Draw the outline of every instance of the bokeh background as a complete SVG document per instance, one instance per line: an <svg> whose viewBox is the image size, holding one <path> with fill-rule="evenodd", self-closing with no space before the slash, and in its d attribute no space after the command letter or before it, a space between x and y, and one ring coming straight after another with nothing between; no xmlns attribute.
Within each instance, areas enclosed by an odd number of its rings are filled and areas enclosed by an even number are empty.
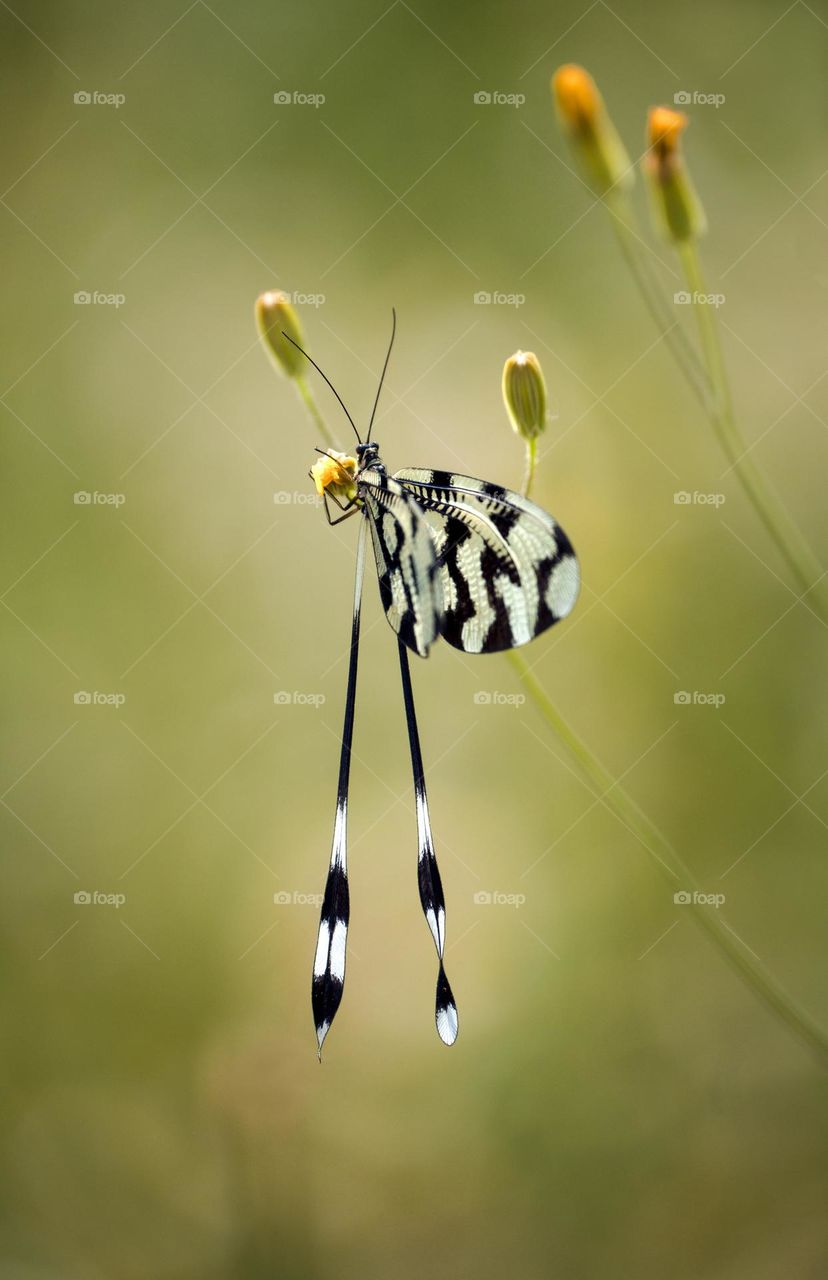
<svg viewBox="0 0 828 1280"><path fill-rule="evenodd" d="M311 348L364 423L396 304L399 338L376 431L389 465L449 466L516 485L523 462L499 401L502 360L522 346L542 359L554 404L536 492L579 548L586 586L576 614L527 651L536 675L588 745L675 843L738 937L815 1016L825 1016L826 651L824 626L797 596L633 289L603 213L576 177L551 111L547 81L559 62L582 61L596 75L633 157L642 151L646 107L680 93L725 95L722 105L691 104L687 150L711 223L704 251L745 434L821 557L826 550L828 194L825 165L827 14L823 4L476 3L144 3L15 0L2 6L3 224L3 836L2 1275L24 1280L388 1277L615 1276L769 1280L825 1274L825 1115L818 1065L743 985L673 897L647 852L587 789L520 691L507 661L438 651L413 671L450 929L447 968L460 1004L461 1038L448 1053L432 1028L435 955L417 902L415 825L395 650L369 573L351 807L352 930L347 994L319 1067L309 1009L310 966L331 836L356 528L330 529L308 497L314 435L293 392L256 345L252 302L267 287L297 292ZM682 287L668 246L651 243L667 295ZM675 504L677 491L723 495L719 504ZM524 95L521 105L475 103L478 92ZM319 399L344 443L348 435L323 387ZM675 703L676 692L717 695L717 703ZM74 102L75 93L123 95L123 102ZM479 305L477 292L519 296ZM121 497L77 504L77 492ZM74 899L122 894L120 905Z"/></svg>

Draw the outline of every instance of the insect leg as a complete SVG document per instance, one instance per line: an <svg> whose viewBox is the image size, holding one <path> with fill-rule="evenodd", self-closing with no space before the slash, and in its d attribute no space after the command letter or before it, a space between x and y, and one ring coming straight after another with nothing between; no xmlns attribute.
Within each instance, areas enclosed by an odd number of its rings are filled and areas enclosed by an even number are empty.
<svg viewBox="0 0 828 1280"><path fill-rule="evenodd" d="M327 502L328 495L327 491L323 495L323 500L324 508L327 520L330 526L335 526L353 516L360 509L355 500L351 500L345 507L334 498L336 504L345 514L335 519L331 518Z"/></svg>

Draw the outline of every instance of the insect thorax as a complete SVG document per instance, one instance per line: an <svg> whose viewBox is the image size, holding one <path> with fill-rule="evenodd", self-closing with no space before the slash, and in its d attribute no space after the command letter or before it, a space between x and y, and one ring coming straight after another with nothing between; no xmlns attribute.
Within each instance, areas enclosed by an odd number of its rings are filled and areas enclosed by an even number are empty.
<svg viewBox="0 0 828 1280"><path fill-rule="evenodd" d="M368 442L356 444L355 451L358 461L360 470L370 467L379 470L385 471L384 465L381 461L379 455L379 446L377 442L369 441Z"/></svg>

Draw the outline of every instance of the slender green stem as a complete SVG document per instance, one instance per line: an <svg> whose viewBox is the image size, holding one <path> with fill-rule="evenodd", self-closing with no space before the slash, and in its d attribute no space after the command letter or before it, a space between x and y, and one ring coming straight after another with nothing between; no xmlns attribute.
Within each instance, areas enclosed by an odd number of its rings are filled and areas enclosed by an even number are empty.
<svg viewBox="0 0 828 1280"><path fill-rule="evenodd" d="M534 481L537 462L537 437L532 437L526 441L526 466L525 477L522 491L525 497L530 497L532 488Z"/></svg>
<svg viewBox="0 0 828 1280"><path fill-rule="evenodd" d="M726 367L720 339L715 307L704 300L708 297L698 252L694 242L688 240L678 250L696 318L701 346L713 394L710 419L723 450L746 494L786 563L803 596L813 592L812 604L828 624L828 603L823 582L824 571L798 528L752 458L735 418Z"/></svg>
<svg viewBox="0 0 828 1280"><path fill-rule="evenodd" d="M618 818L648 851L673 893L682 890L691 896L683 905L745 983L798 1039L828 1065L828 1036L816 1021L795 1002L758 959L723 921L716 907L707 904L694 874L649 817L593 754L560 713L519 651L509 650L506 655L524 689L547 725L566 749L598 801ZM522 492L527 496L534 470L534 459Z"/></svg>
<svg viewBox="0 0 828 1280"><path fill-rule="evenodd" d="M294 381L299 395L310 417L321 436L327 448L336 448L336 442L322 416L312 392L306 380L302 377L296 377Z"/></svg>
<svg viewBox="0 0 828 1280"><path fill-rule="evenodd" d="M694 300L702 357L701 361L672 316L659 283L642 249L643 239L639 233L634 210L625 192L616 186L604 198L621 252L652 316L689 383L703 405L733 471L791 573L803 597L810 594L812 607L828 624L828 601L822 568L799 529L751 457L735 418L714 307ZM688 241L678 250L690 294L707 297L699 256L694 243Z"/></svg>
<svg viewBox="0 0 828 1280"><path fill-rule="evenodd" d="M689 912L741 978L791 1032L828 1064L828 1037L808 1013L799 1007L756 957L725 924L716 908L695 900L700 891L696 878L660 831L632 798L595 757L559 712L519 652L512 650L506 654L523 687L548 726L567 749L598 800L617 817L651 854L658 869L674 893L679 890L687 891L691 899L681 910Z"/></svg>
<svg viewBox="0 0 828 1280"><path fill-rule="evenodd" d="M655 323L704 408L709 412L712 402L712 391L705 369L693 347L678 324L665 299L660 283L654 273L644 247L644 241L639 229L633 208L625 192L616 186L610 190L604 198L604 204L611 216L611 221L619 247Z"/></svg>

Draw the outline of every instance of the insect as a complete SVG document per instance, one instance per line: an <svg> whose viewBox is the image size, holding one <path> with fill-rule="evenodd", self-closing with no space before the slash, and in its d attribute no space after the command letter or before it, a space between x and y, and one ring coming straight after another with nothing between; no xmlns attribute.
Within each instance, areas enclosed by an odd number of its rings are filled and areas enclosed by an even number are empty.
<svg viewBox="0 0 828 1280"><path fill-rule="evenodd" d="M409 650L423 658L438 638L469 654L493 653L525 644L571 612L579 591L579 564L566 534L551 516L520 494L489 482L451 472L409 467L390 476L371 433L396 331L396 316L393 312L392 332L364 442L341 397L315 361L299 348L333 391L358 438L353 456L326 449L309 473L323 501L330 525L360 515L348 673L333 840L313 968L312 1003L319 1055L343 996L350 907L347 865L347 821L350 767L355 705L366 535L370 533L377 568L382 607L396 635L413 775L418 834L418 882L421 905L438 954L435 1012L437 1033L446 1045L453 1045L458 1033L458 1010L444 967L446 920L443 890L434 848L408 657ZM333 519L327 501L331 500L342 514Z"/></svg>

